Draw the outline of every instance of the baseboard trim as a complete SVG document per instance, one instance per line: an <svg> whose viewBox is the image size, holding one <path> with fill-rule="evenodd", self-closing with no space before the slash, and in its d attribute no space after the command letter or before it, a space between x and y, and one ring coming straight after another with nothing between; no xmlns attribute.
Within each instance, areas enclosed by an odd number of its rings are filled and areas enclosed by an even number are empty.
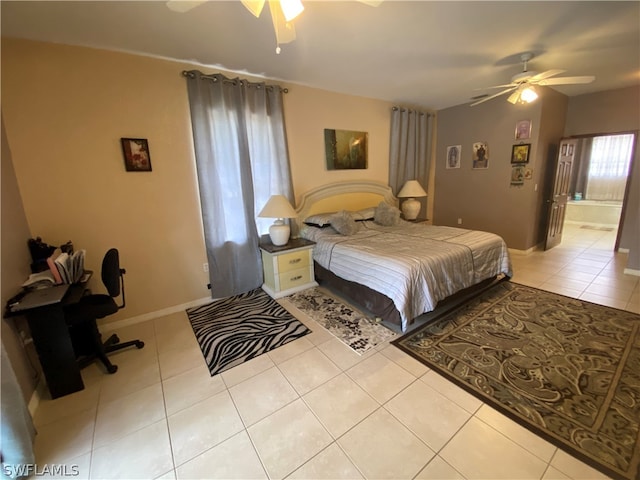
<svg viewBox="0 0 640 480"><path fill-rule="evenodd" d="M199 306L210 302L214 299L210 297L204 297L194 301L170 307L160 310L117 321L104 324L99 327L102 332L111 332L117 329L133 325L181 311L185 310L188 308Z"/></svg>
<svg viewBox="0 0 640 480"><path fill-rule="evenodd" d="M640 276L640 270L635 269L625 268L624 270L624 274L627 274L636 276Z"/></svg>
<svg viewBox="0 0 640 480"><path fill-rule="evenodd" d="M512 248L508 248L508 251L513 254L520 255L527 255L533 252L534 251L541 250L542 248L542 244L538 244L525 250L516 249Z"/></svg>
<svg viewBox="0 0 640 480"><path fill-rule="evenodd" d="M35 414L46 389L46 383L42 377L38 382L31 396L27 406L31 416L33 419L35 416Z"/></svg>

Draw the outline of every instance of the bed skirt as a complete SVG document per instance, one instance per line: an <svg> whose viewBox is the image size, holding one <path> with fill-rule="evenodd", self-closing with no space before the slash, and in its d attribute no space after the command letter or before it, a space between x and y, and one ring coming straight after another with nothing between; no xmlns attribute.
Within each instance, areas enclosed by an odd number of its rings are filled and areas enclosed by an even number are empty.
<svg viewBox="0 0 640 480"><path fill-rule="evenodd" d="M318 283L343 295L349 301L377 317L396 325L401 326L401 317L392 300L388 297L366 286L340 278L314 261L315 276ZM460 291L438 302L435 311L440 308L462 300L480 293L498 280L509 280L507 276L498 275L485 280L477 284ZM408 325L413 324L415 319L409 319Z"/></svg>
<svg viewBox="0 0 640 480"><path fill-rule="evenodd" d="M350 281L343 279L320 265L314 261L315 276L317 282L321 285L339 292L345 296L356 305L362 307L375 316L399 326L401 325L401 317L392 300L388 297L366 286ZM413 323L413 319L409 322Z"/></svg>

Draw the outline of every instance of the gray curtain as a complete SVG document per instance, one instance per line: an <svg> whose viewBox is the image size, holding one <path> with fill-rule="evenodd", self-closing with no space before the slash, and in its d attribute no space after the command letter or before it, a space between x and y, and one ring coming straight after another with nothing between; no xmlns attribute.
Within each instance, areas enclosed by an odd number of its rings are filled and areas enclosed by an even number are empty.
<svg viewBox="0 0 640 480"><path fill-rule="evenodd" d="M434 123L435 115L431 113L393 106L391 115L390 155L389 172L389 184L396 196L406 181L416 179L427 192L428 184L431 152L432 148Z"/></svg>
<svg viewBox="0 0 640 480"><path fill-rule="evenodd" d="M257 235L267 232L272 219L257 219L256 215L272 194L282 194L292 201L292 189L284 123L282 92L280 87L227 78L221 74L205 75L197 71L183 72L187 79L198 179L212 294L215 299L246 292L259 287L263 279Z"/></svg>

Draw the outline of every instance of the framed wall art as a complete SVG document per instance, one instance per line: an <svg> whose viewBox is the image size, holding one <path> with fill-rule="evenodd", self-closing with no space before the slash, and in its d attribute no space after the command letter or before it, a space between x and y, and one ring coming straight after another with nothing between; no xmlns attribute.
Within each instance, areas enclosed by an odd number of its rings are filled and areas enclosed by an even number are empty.
<svg viewBox="0 0 640 480"><path fill-rule="evenodd" d="M126 171L152 171L149 148L147 139L131 138L121 138L121 143L124 159Z"/></svg>
<svg viewBox="0 0 640 480"><path fill-rule="evenodd" d="M515 132L515 139L520 140L529 139L531 134L531 120L522 120L517 122Z"/></svg>
<svg viewBox="0 0 640 480"><path fill-rule="evenodd" d="M513 145L512 149L511 162L513 164L524 164L528 163L529 159L529 155L530 149L531 144L519 144L517 145Z"/></svg>
<svg viewBox="0 0 640 480"><path fill-rule="evenodd" d="M446 169L456 169L460 168L461 150L461 145L455 145L453 146L447 146L446 157Z"/></svg>
<svg viewBox="0 0 640 480"><path fill-rule="evenodd" d="M357 169L368 169L368 134L364 132L346 130L324 129L326 165L328 170Z"/></svg>
<svg viewBox="0 0 640 480"><path fill-rule="evenodd" d="M473 144L473 154L472 158L473 162L473 169L484 169L488 168L488 163L489 157L488 146L486 142L477 142Z"/></svg>
<svg viewBox="0 0 640 480"><path fill-rule="evenodd" d="M522 185L524 184L525 174L525 167L523 166L512 166L511 181L511 185L513 186Z"/></svg>

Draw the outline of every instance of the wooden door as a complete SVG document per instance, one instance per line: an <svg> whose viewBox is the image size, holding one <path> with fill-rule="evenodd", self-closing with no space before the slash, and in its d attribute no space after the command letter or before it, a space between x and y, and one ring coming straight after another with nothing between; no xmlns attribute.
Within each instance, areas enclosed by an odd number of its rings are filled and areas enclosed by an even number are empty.
<svg viewBox="0 0 640 480"><path fill-rule="evenodd" d="M569 199L569 188L574 157L577 149L578 139L562 139L560 145L550 197L546 200L549 208L548 215L548 221L546 233L545 250L552 248L561 243L564 220L566 212L566 206Z"/></svg>

